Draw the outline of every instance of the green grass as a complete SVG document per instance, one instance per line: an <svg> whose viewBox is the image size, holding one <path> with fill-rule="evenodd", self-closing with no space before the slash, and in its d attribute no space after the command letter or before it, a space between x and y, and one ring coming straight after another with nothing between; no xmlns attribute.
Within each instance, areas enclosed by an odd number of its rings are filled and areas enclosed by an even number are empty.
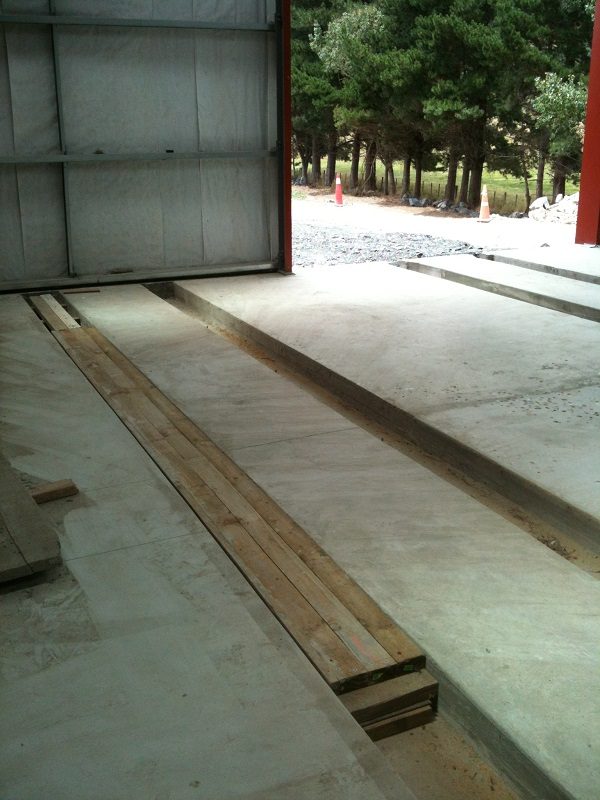
<svg viewBox="0 0 600 800"><path fill-rule="evenodd" d="M487 186L491 210L501 213L510 213L516 210L525 211L525 195L523 179L484 170L482 184ZM422 173L422 195L435 199L443 197L446 178L446 171L433 171ZM336 170L341 173L343 184L347 187L349 182L350 162L337 162ZM551 173L547 170L544 185L545 192L550 198L552 193L552 186ZM567 181L566 190L568 195L578 191L578 185L571 181ZM384 173L383 165L377 161L377 174L378 186L381 186L381 180ZM397 162L394 166L395 177L399 183L402 173L402 164ZM535 176L530 179L530 191L533 197L535 190ZM459 170L457 176L457 183L459 186L463 171ZM326 166L326 159L322 163L322 169L324 173ZM414 169L411 174L414 181Z"/></svg>

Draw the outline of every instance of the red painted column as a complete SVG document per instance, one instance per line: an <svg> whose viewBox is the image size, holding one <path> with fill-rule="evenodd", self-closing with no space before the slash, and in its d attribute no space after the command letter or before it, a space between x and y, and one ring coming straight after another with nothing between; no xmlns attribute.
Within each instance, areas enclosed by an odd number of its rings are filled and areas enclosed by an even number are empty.
<svg viewBox="0 0 600 800"><path fill-rule="evenodd" d="M580 197L575 242L582 244L600 244L600 0L596 0L596 6L589 80L580 192Z"/></svg>
<svg viewBox="0 0 600 800"><path fill-rule="evenodd" d="M291 192L292 146L292 111L291 88L291 0L282 0L282 41L283 79L283 112L284 116L283 127L283 174L282 179L284 184L283 211L283 229L284 233L283 252L283 272L292 273L292 215Z"/></svg>

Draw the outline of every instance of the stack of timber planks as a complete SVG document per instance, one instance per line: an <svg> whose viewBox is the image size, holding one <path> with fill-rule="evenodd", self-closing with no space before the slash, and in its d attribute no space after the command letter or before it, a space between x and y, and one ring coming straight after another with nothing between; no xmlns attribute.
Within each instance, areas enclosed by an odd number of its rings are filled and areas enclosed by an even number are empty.
<svg viewBox="0 0 600 800"><path fill-rule="evenodd" d="M59 329L53 329L56 339L157 464L265 602L324 679L374 740L432 721L437 707L437 683L425 670L425 656L397 625L273 499L263 490L141 372L97 329L68 324L61 318ZM45 317L52 329L52 318Z"/></svg>

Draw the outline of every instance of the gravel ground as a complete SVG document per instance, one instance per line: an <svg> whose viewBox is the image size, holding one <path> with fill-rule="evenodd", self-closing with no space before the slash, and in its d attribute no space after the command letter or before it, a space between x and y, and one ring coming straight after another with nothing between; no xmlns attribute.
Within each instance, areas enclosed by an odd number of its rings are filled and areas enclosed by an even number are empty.
<svg viewBox="0 0 600 800"><path fill-rule="evenodd" d="M481 249L464 242L422 234L402 232L397 233L381 232L369 230L350 230L346 227L327 227L317 223L295 222L293 229L293 263L295 267L308 267L323 264L348 263L359 263L373 261L381 261L396 262L403 259L419 257L429 257L449 254L477 252Z"/></svg>
<svg viewBox="0 0 600 800"><path fill-rule="evenodd" d="M351 261L396 260L415 256L419 252L429 255L460 252L461 248L493 250L546 246L568 246L574 244L575 226L525 218L515 219L493 215L489 224L480 224L477 219L426 208L407 207L375 197L363 197L345 196L343 208L336 207L330 192L319 192L306 187L294 187L292 198L292 214L295 234L296 260L297 267L347 260ZM330 241L334 235L340 236L339 241Z"/></svg>

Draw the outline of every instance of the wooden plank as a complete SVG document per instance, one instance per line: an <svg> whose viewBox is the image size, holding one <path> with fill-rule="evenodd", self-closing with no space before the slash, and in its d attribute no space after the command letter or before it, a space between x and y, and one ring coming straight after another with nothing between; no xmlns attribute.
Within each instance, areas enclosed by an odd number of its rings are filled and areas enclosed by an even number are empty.
<svg viewBox="0 0 600 800"><path fill-rule="evenodd" d="M138 388L145 390L150 390L155 388L153 383L139 370L135 366L132 362L99 331L92 327L87 329L88 334L102 351L121 369Z"/></svg>
<svg viewBox="0 0 600 800"><path fill-rule="evenodd" d="M68 479L58 481L40 484L29 490L31 496L38 505L55 500L71 496L78 494L78 488L72 480Z"/></svg>
<svg viewBox="0 0 600 800"><path fill-rule="evenodd" d="M293 552L279 538L269 526L185 436L168 424L166 416L144 395L136 392L112 398L115 408L135 431L155 445L164 436L164 442L172 447L173 452L189 462L202 479L249 532L268 556L285 574L363 665L363 672L379 671L394 664L389 655L326 588ZM92 338L102 347L98 332L94 331ZM113 355L112 348L103 347L104 352ZM132 371L127 369L128 375L134 380ZM135 381L140 385L147 385L146 381ZM119 364L123 364L122 355Z"/></svg>
<svg viewBox="0 0 600 800"><path fill-rule="evenodd" d="M210 477L208 484L224 503L251 533L272 560L279 566L322 616L361 660L364 666L370 670L380 669L393 663L388 654L362 628L340 602L330 595L316 578L289 549L284 547L265 522L198 451L190 441L180 433L169 433L165 432L165 441L184 459L195 459L196 472L200 466L200 477L206 481L207 473ZM90 333L95 342L118 363L138 385L151 388L155 391L152 396L155 401L157 392L144 376L96 330L90 329ZM140 431L144 416L146 422L155 423L139 395L127 397L127 402L138 406L139 417L130 420ZM182 413L170 403L167 407L171 415L180 419ZM155 441L160 437L150 434L151 441ZM125 398L117 398L116 403L125 402ZM148 436L148 426L143 429Z"/></svg>
<svg viewBox="0 0 600 800"><path fill-rule="evenodd" d="M42 516L40 510L6 460L0 455L0 515L9 534L25 561L33 571L40 571L60 562L60 548L56 533Z"/></svg>
<svg viewBox="0 0 600 800"><path fill-rule="evenodd" d="M55 335L60 336L61 340L67 343L69 354L75 356L76 363L83 369L99 369L104 374L110 377L110 392L117 392L127 389L137 388L135 382L127 375L106 355L89 334L89 328L78 328L77 330L63 331ZM108 381L105 388L109 388Z"/></svg>
<svg viewBox="0 0 600 800"><path fill-rule="evenodd" d="M237 565L264 601L275 614L317 669L329 683L336 683L350 676L360 676L364 671L363 666L349 651L287 577L267 556L238 521L216 496L166 443L154 442L155 459L164 471L172 476L172 481L214 537Z"/></svg>
<svg viewBox="0 0 600 800"><path fill-rule="evenodd" d="M264 551L282 570L360 661L368 671L380 670L393 665L394 661L347 609L327 588L296 554L273 530L248 502L204 456L199 454L187 463L212 490L241 523Z"/></svg>
<svg viewBox="0 0 600 800"><path fill-rule="evenodd" d="M365 628L397 662L405 664L407 674L425 666L425 658L414 642L400 630L396 624L375 602L314 540L306 531L302 528L240 468L213 443L205 441L196 443L202 450L281 537L350 611Z"/></svg>
<svg viewBox="0 0 600 800"><path fill-rule="evenodd" d="M64 308L57 302L53 296L49 294L32 296L30 298L32 304L40 314L52 330L65 330L79 328L78 324Z"/></svg>
<svg viewBox="0 0 600 800"><path fill-rule="evenodd" d="M374 742L432 722L435 718L435 712L429 708L423 709L415 709L408 712L397 717L373 723L374 724L364 726L365 731Z"/></svg>
<svg viewBox="0 0 600 800"><path fill-rule="evenodd" d="M93 293L99 293L102 289L95 287L90 287L88 288L84 287L80 287L82 288L62 289L61 294L69 295L70 294Z"/></svg>
<svg viewBox="0 0 600 800"><path fill-rule="evenodd" d="M417 669L424 664L424 656L356 583L229 458L95 328L57 332L56 337L181 493L216 539L231 557L335 691L341 693Z"/></svg>
<svg viewBox="0 0 600 800"><path fill-rule="evenodd" d="M379 683L340 696L341 701L356 720L362 725L370 724L383 718L395 715L418 704L424 704L436 711L437 705L438 683L425 669L420 672Z"/></svg>
<svg viewBox="0 0 600 800"><path fill-rule="evenodd" d="M344 572L312 538L291 518L236 464L222 451L171 401L108 340L97 329L89 329L90 336L121 368L139 386L147 391L148 395L179 431L208 458L250 504L309 567L341 602L345 605L363 626L398 663L403 663L408 673L423 667L426 660L419 649L380 608L365 591Z"/></svg>

